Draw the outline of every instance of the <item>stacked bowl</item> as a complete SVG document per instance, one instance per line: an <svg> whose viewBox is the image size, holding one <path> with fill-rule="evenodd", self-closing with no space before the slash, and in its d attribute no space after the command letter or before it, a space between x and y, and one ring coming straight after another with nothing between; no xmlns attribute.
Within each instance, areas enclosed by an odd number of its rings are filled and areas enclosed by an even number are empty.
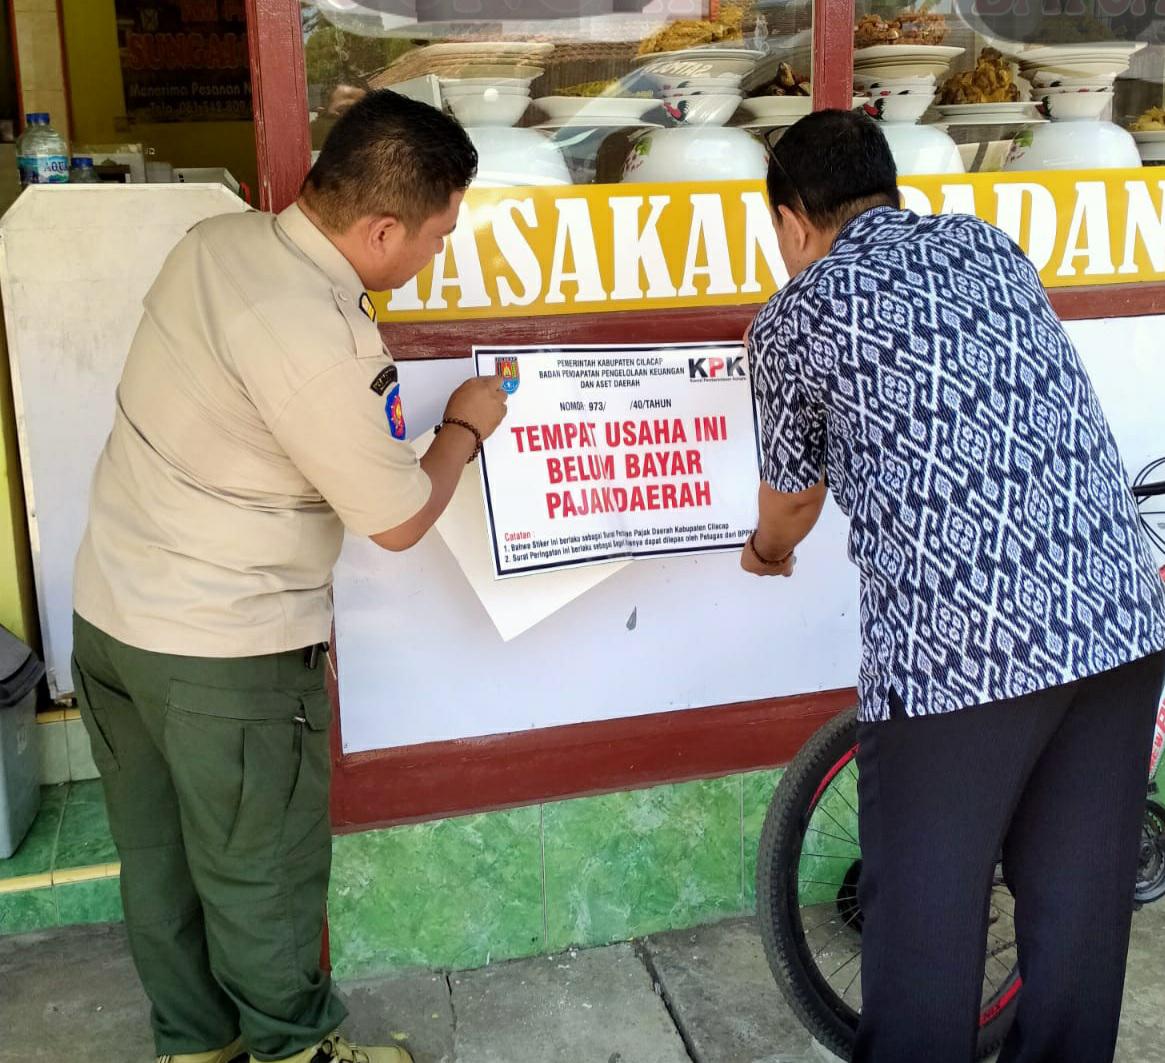
<svg viewBox="0 0 1165 1063"><path fill-rule="evenodd" d="M1116 77L1128 68L1132 56L1144 43L1098 42L1089 44L1032 46L1013 53L1019 64L1020 74L1032 84L1032 97L1053 123L1036 131L1026 131L1015 137L1004 170L1102 168L1121 168L1141 165L1136 143L1128 133L1103 118L1111 112Z"/></svg>
<svg viewBox="0 0 1165 1063"><path fill-rule="evenodd" d="M854 80L856 89L870 97L863 110L875 120L885 123L883 130L900 174L962 173L966 169L955 142L942 129L918 124L936 97L938 80L946 75L952 60L963 52L962 48L931 45L885 45L858 49L854 57Z"/></svg>
<svg viewBox="0 0 1165 1063"><path fill-rule="evenodd" d="M863 106L868 114L878 120L887 122L916 123L931 105L937 92L937 78L930 74L898 78L887 78L865 74L855 71L855 84L870 100Z"/></svg>
<svg viewBox="0 0 1165 1063"><path fill-rule="evenodd" d="M1031 83L1033 97L1053 120L1098 120L1111 106L1116 78L1128 68L1133 54L1143 47L1145 43L1097 42L1089 44L1033 46L1019 50L1015 55L1021 75Z"/></svg>
<svg viewBox="0 0 1165 1063"><path fill-rule="evenodd" d="M441 95L448 108L464 127L481 127L490 126L513 127L522 119L531 101L531 84L537 75L526 77L484 77L440 78Z"/></svg>
<svg viewBox="0 0 1165 1063"><path fill-rule="evenodd" d="M739 108L743 95L740 76L733 73L707 76L664 80L657 91L663 110L677 124L691 126L724 126Z"/></svg>

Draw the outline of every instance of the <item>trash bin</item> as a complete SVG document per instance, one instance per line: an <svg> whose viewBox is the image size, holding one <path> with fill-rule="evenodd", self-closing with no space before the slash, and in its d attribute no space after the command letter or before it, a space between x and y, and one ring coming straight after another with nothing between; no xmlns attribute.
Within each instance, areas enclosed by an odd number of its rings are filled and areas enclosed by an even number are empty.
<svg viewBox="0 0 1165 1063"><path fill-rule="evenodd" d="M4 628L0 627L0 858L8 858L15 852L34 820L40 803L39 759L35 732L36 688L44 674L44 667L30 648Z"/></svg>

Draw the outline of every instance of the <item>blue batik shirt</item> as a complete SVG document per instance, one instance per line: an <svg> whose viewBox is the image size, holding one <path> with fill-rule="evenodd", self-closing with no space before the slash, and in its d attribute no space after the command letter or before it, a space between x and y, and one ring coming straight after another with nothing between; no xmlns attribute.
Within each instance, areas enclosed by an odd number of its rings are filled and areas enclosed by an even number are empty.
<svg viewBox="0 0 1165 1063"><path fill-rule="evenodd" d="M762 431L763 479L779 492L799 492L826 478L835 501L850 518L849 553L861 575L860 719L887 719L892 689L909 715L935 714L1034 692L1113 668L1165 647L1165 593L1150 558L1117 446L1081 363L1029 260L1003 232L970 215L925 217L886 207L867 211L843 226L828 255L799 274L761 310L751 333L750 354Z"/></svg>

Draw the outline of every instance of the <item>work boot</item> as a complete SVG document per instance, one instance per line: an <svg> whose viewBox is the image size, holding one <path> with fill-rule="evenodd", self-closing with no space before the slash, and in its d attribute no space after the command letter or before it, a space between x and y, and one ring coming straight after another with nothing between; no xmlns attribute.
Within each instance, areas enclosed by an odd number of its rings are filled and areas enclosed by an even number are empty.
<svg viewBox="0 0 1165 1063"><path fill-rule="evenodd" d="M370 1046L354 1046L338 1034L333 1034L319 1043L278 1063L414 1063L412 1056L404 1048L393 1046L378 1047ZM262 1063L251 1056L251 1063Z"/></svg>
<svg viewBox="0 0 1165 1063"><path fill-rule="evenodd" d="M237 1039L232 1044L221 1049L198 1053L168 1054L157 1057L157 1063L230 1063L243 1055L244 1050L242 1039Z"/></svg>

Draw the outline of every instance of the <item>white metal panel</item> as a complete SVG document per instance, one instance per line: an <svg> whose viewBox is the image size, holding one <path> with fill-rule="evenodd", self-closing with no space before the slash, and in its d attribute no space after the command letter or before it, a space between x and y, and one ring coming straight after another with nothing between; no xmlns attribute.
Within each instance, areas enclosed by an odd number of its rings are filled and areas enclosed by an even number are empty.
<svg viewBox="0 0 1165 1063"><path fill-rule="evenodd" d="M759 580L742 574L731 556L636 562L552 617L507 644L500 639L438 536L432 533L415 549L401 556L384 553L366 541L348 540L336 576L337 631L344 744L348 752L634 715L839 687L855 683L858 657L857 574L845 556L845 520L832 505L801 551L793 579ZM1097 388L1131 473L1165 452L1161 397L1165 394L1165 317L1073 322L1068 327ZM411 429L418 432L438 419L449 390L470 372L468 360L403 366L402 390Z"/></svg>
<svg viewBox="0 0 1165 1063"><path fill-rule="evenodd" d="M0 279L16 403L22 465L29 516L40 620L51 692L55 697L72 691L70 671L73 561L85 526L91 475L112 423L116 385L141 313L141 301L170 250L192 225L208 217L247 209L243 202L220 185L83 185L28 188L0 221Z"/></svg>

